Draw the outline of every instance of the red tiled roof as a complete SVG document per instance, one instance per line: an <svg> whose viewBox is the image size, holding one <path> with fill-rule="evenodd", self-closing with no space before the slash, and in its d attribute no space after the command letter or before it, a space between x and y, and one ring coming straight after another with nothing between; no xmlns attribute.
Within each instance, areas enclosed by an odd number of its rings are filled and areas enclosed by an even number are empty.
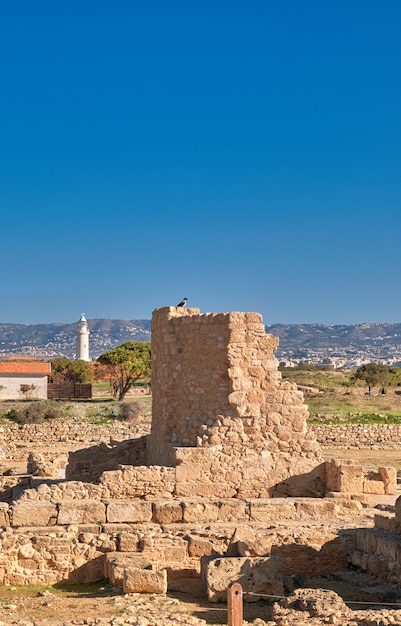
<svg viewBox="0 0 401 626"><path fill-rule="evenodd" d="M37 375L47 375L51 373L51 362L20 362L4 361L0 361L0 374L5 374L10 375L14 374Z"/></svg>

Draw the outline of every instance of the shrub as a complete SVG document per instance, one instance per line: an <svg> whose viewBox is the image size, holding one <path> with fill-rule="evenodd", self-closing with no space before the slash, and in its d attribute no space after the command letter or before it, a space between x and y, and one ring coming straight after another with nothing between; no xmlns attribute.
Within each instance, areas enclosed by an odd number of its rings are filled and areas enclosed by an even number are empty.
<svg viewBox="0 0 401 626"><path fill-rule="evenodd" d="M121 404L120 413L120 419L124 421L138 422L150 411L148 406L145 402L138 400Z"/></svg>
<svg viewBox="0 0 401 626"><path fill-rule="evenodd" d="M36 401L22 407L12 409L9 414L9 418L20 424L41 423L45 421L59 418L63 416L63 408L55 403L48 401Z"/></svg>

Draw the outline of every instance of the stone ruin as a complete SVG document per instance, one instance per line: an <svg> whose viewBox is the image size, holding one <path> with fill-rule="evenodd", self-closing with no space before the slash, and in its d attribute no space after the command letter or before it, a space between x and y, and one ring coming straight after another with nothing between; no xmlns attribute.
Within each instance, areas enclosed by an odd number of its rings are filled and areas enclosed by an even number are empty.
<svg viewBox="0 0 401 626"><path fill-rule="evenodd" d="M297 385L282 381L274 353L279 340L265 333L261 315L254 313L200 314L199 309L167 307L154 311L152 322L152 373L153 415L150 435L112 445L103 444L70 453L65 480L45 480L25 488L9 486L11 497L0 503L0 583L14 584L92 581L106 576L112 584L123 586L125 591L165 592L167 588L183 590L201 584L211 600L221 600L229 583L238 579L249 591L282 595L287 577L333 572L351 562L391 582L401 582L401 549L394 539L385 544L381 532L399 533L401 506L392 515L377 517L380 528L354 529L355 516L363 510L364 493L395 494L396 477L394 468L382 468L374 475L365 476L361 467L354 462L322 461L319 446L306 427L307 409ZM387 549L392 555L391 568L386 568L380 555Z"/></svg>
<svg viewBox="0 0 401 626"><path fill-rule="evenodd" d="M162 465L176 468L176 496L233 497L269 497L274 491L274 487L292 475L305 474L314 468L320 460L319 445L306 434L307 407L295 384L282 382L274 352L278 344L278 339L266 333L261 316L256 313L200 314L199 309L167 307L154 312L152 323L152 428L147 444L147 461L149 465Z"/></svg>
<svg viewBox="0 0 401 626"><path fill-rule="evenodd" d="M112 446L102 445L70 453L66 474L68 480L99 482L104 472L128 465L140 468L141 478L137 483L134 497L145 497L151 493L171 497L243 498L296 497L323 497L329 492L367 493L390 494L394 490L395 474L383 468L373 477L364 475L362 467L354 463L322 462L320 447L307 425L308 408L296 384L282 381L274 351L278 344L278 338L266 334L261 315L253 312L239 312L201 315L198 308L165 307L154 312L152 320L152 421L150 435ZM148 483L147 491L140 494L138 484ZM131 471L125 467L123 474Z"/></svg>

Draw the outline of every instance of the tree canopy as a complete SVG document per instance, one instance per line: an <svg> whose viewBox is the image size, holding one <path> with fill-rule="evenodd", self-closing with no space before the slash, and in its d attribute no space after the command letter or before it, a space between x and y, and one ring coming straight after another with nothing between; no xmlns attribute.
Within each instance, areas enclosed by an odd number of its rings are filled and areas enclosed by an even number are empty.
<svg viewBox="0 0 401 626"><path fill-rule="evenodd" d="M368 387L368 393L371 394L371 388L375 386L381 386L384 393L386 387L389 385L391 378L389 367L381 363L375 363L371 362L363 365L357 369L354 375L354 379L364 380Z"/></svg>
<svg viewBox="0 0 401 626"><path fill-rule="evenodd" d="M88 362L81 360L70 360L66 358L58 358L51 361L51 370L50 381L59 383L66 382L74 384L85 383L90 382L93 378L90 364Z"/></svg>
<svg viewBox="0 0 401 626"><path fill-rule="evenodd" d="M124 399L125 395L138 380L148 379L151 374L151 349L150 342L127 342L110 350L98 357L97 362L103 367L97 370L96 375L97 378L103 378L107 377L110 383L113 397L117 397L120 401Z"/></svg>

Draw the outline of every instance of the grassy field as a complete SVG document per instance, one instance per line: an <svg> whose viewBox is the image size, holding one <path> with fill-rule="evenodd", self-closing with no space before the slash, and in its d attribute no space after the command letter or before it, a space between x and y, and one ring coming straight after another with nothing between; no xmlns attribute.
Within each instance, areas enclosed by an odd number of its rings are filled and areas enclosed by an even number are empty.
<svg viewBox="0 0 401 626"><path fill-rule="evenodd" d="M310 422L339 423L401 423L401 389L389 387L383 395L380 388L375 388L369 395L365 384L359 380L356 386L352 380L352 372L348 370L326 370L315 368L310 370L285 368L282 372L282 378L296 383L304 393L305 403L309 406Z"/></svg>
<svg viewBox="0 0 401 626"><path fill-rule="evenodd" d="M335 370L310 367L312 368L285 368L281 371L283 380L295 382L302 391L309 410L309 422L314 423L357 423L361 424L376 423L401 423L401 387L389 387L383 395L380 388L374 388L369 395L366 386L361 380L356 383L352 380L353 371L347 370ZM141 404L146 414L146 419L150 421L152 399L148 388L135 388L130 391L122 403L111 398L109 384L96 382L93 386L93 396L92 400L64 401L55 401L60 413L60 417L71 418L97 424L106 424L122 418L123 406L137 402ZM0 406L0 423L12 419L13 408L29 404L29 401L1 401Z"/></svg>

